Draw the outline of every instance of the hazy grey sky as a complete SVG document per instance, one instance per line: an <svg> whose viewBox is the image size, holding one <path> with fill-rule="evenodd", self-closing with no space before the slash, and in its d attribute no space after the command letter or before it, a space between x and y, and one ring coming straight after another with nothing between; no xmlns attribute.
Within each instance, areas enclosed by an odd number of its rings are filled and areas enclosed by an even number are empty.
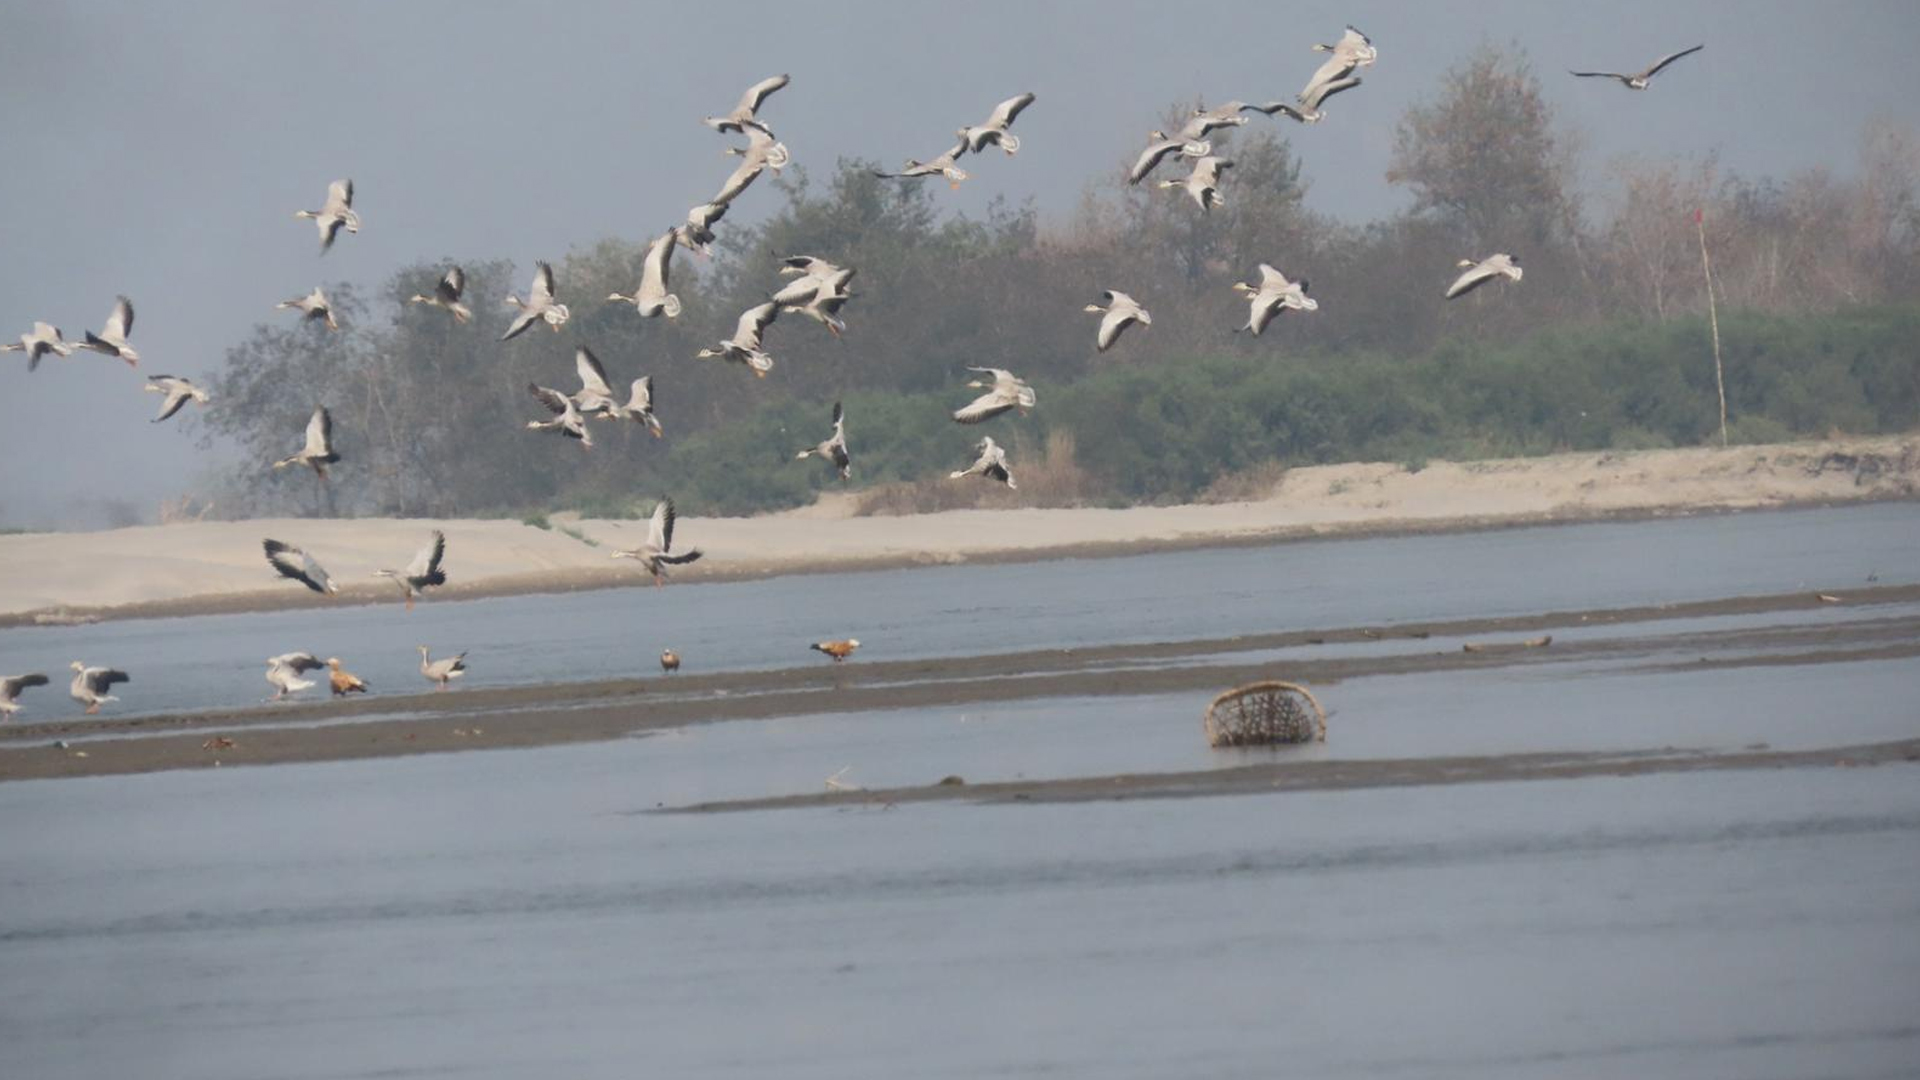
<svg viewBox="0 0 1920 1080"><path fill-rule="evenodd" d="M1383 181L1395 122L1407 105L1432 93L1442 72L1483 40L1526 47L1562 116L1583 135L1588 184L1601 187L1607 162L1624 154L1673 155L1717 147L1726 166L1745 175L1784 175L1820 163L1851 171L1862 117L1920 118L1920 4L1481 0L1475 4L1314 2L1207 9L1162 2L981 4L904 0L881 3L383 3L1 3L0 143L8 150L0 217L0 337L10 340L45 318L75 337L101 324L118 292L136 301L140 372L209 376L254 323L282 317L271 305L335 278L374 287L400 266L422 259L557 258L610 234L639 239L678 221L726 176L725 140L697 122L729 107L748 83L783 70L794 79L764 110L799 162L821 177L839 156L925 157L946 147L954 130L1021 90L1039 95L1020 121L1021 155L980 168L950 204L977 213L994 194L1035 202L1045 217L1068 214L1096 174L1135 152L1167 103L1186 98L1269 100L1294 93L1321 59L1307 49L1351 22L1370 33L1382 58L1318 127L1281 126L1302 159L1313 208L1355 221L1390 213L1407 197ZM185 489L210 460L177 426L148 424L158 402L120 362L83 352L28 377L20 354L0 354L0 526L50 522L68 490L153 504ZM319 205L328 180L353 177L365 227L320 258L314 228L290 213ZM1665 52L1702 41L1708 49L1669 70L1649 94L1562 75L1569 66L1635 70ZM776 197L761 185L744 194L723 228L764 214ZM1830 94L1817 89L1837 76L1850 84Z"/></svg>

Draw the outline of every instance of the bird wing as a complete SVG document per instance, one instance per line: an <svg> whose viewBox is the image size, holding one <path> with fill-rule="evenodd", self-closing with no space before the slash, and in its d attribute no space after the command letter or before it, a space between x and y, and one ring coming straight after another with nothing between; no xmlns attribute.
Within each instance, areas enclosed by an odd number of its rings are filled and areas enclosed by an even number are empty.
<svg viewBox="0 0 1920 1080"><path fill-rule="evenodd" d="M301 549L273 539L267 539L262 543L267 559L277 572L283 576L300 582L315 592L325 593L330 579L323 569Z"/></svg>
<svg viewBox="0 0 1920 1080"><path fill-rule="evenodd" d="M702 229L708 228L725 216L729 205L723 202L708 202L690 209L687 216L688 223Z"/></svg>
<svg viewBox="0 0 1920 1080"><path fill-rule="evenodd" d="M331 420L329 411L323 406L319 406L313 413L306 428L304 455L323 457L331 454Z"/></svg>
<svg viewBox="0 0 1920 1080"><path fill-rule="evenodd" d="M115 669L94 667L87 669L81 674L89 691L96 694L105 694L114 684L130 682L130 677L126 672Z"/></svg>
<svg viewBox="0 0 1920 1080"><path fill-rule="evenodd" d="M294 652L271 658L269 662L277 667L287 669L296 674L302 674L306 672L320 669L325 665L310 653L302 652Z"/></svg>
<svg viewBox="0 0 1920 1080"><path fill-rule="evenodd" d="M1459 276L1446 291L1445 298L1452 299L1471 291L1496 276L1498 272L1483 262L1468 269Z"/></svg>
<svg viewBox="0 0 1920 1080"><path fill-rule="evenodd" d="M555 297L553 271L549 263L542 261L536 263L536 271L532 282L528 307L538 307L542 301L550 303Z"/></svg>
<svg viewBox="0 0 1920 1080"><path fill-rule="evenodd" d="M656 507L649 524L648 545L655 552L664 553L670 550L673 531L677 515L674 505L670 497L663 497Z"/></svg>
<svg viewBox="0 0 1920 1080"><path fill-rule="evenodd" d="M1290 282L1281 271L1268 264L1263 263L1259 265L1260 281L1260 291L1283 291L1290 287Z"/></svg>
<svg viewBox="0 0 1920 1080"><path fill-rule="evenodd" d="M406 571L406 577L413 579L426 579L441 576L440 564L444 556L446 540L443 531L434 530L430 542L418 551Z"/></svg>
<svg viewBox="0 0 1920 1080"><path fill-rule="evenodd" d="M1629 76L1619 73L1595 71L1570 71L1569 74L1578 77L1603 77L1616 79L1625 82L1629 82Z"/></svg>
<svg viewBox="0 0 1920 1080"><path fill-rule="evenodd" d="M353 200L353 182L349 179L335 180L329 185L327 199L322 212L329 215L337 215L350 208Z"/></svg>
<svg viewBox="0 0 1920 1080"><path fill-rule="evenodd" d="M31 687L48 685L49 679L47 675L40 673L27 674L0 679L0 699L11 700L17 697L21 690Z"/></svg>
<svg viewBox="0 0 1920 1080"><path fill-rule="evenodd" d="M1649 79L1677 60L1688 55L1699 51L1704 48L1704 44L1696 46L1673 53L1661 58L1647 69L1640 77Z"/></svg>
<svg viewBox="0 0 1920 1080"><path fill-rule="evenodd" d="M555 415L563 415L573 410L573 405L569 397L556 390L529 383L528 388L531 394Z"/></svg>
<svg viewBox="0 0 1920 1080"><path fill-rule="evenodd" d="M1129 183L1136 185L1143 179L1169 154L1177 150L1183 145L1181 141L1168 140L1153 143L1144 149L1128 174Z"/></svg>
<svg viewBox="0 0 1920 1080"><path fill-rule="evenodd" d="M785 73L764 79L748 88L740 100L736 111L743 111L750 115L756 112L768 96L788 85L791 77Z"/></svg>
<svg viewBox="0 0 1920 1080"><path fill-rule="evenodd" d="M763 169L764 165L749 158L743 158L741 163L727 179L720 190L710 201L714 203L728 204L748 187Z"/></svg>
<svg viewBox="0 0 1920 1080"><path fill-rule="evenodd" d="M507 330L500 339L504 342L518 336L542 317L536 309L528 308L523 308L521 312L511 321Z"/></svg>
<svg viewBox="0 0 1920 1080"><path fill-rule="evenodd" d="M650 413L653 406L652 377L648 375L633 380L630 389L630 399L627 407L629 411L639 413Z"/></svg>
<svg viewBox="0 0 1920 1080"><path fill-rule="evenodd" d="M1337 94L1361 85L1362 81L1360 77L1350 75L1315 87L1312 93L1303 95L1302 102L1309 110L1317 110L1325 100Z"/></svg>
<svg viewBox="0 0 1920 1080"><path fill-rule="evenodd" d="M651 242L643 263L642 293L664 294L668 287L671 260L675 244L674 233L670 230Z"/></svg>
<svg viewBox="0 0 1920 1080"><path fill-rule="evenodd" d="M454 266L445 274L436 288L436 293L441 300L449 304L458 302L464 292L465 282L465 272L458 266Z"/></svg>
<svg viewBox="0 0 1920 1080"><path fill-rule="evenodd" d="M762 332L778 317L779 305L770 300L742 313L737 323L734 340L737 345L759 348Z"/></svg>
<svg viewBox="0 0 1920 1080"><path fill-rule="evenodd" d="M1004 128L1010 126L1021 112L1036 100L1035 94L1028 92L1006 100L997 105L990 116L989 125Z"/></svg>
<svg viewBox="0 0 1920 1080"><path fill-rule="evenodd" d="M833 408L832 417L832 425L836 433L836 438L843 433L844 413L842 402L836 401Z"/></svg>
<svg viewBox="0 0 1920 1080"><path fill-rule="evenodd" d="M1134 312L1124 307L1112 307L1104 315L1099 328L1097 338L1098 351L1104 352L1112 346L1126 326L1136 318Z"/></svg>
<svg viewBox="0 0 1920 1080"><path fill-rule="evenodd" d="M583 388L583 395L597 395L610 401L613 397L613 393L604 368L593 353L586 346L581 346L576 349L576 369Z"/></svg>
<svg viewBox="0 0 1920 1080"><path fill-rule="evenodd" d="M1322 87L1350 74L1356 65L1351 54L1335 49L1314 73L1297 97L1300 102L1305 103Z"/></svg>
<svg viewBox="0 0 1920 1080"><path fill-rule="evenodd" d="M954 420L959 423L970 424L978 423L999 415L1013 408L1015 404L1015 398L995 388L983 394L967 405L952 414Z"/></svg>
<svg viewBox="0 0 1920 1080"><path fill-rule="evenodd" d="M134 313L130 300L123 295L118 297L116 304L103 329L103 336L112 341L124 341L130 333L133 325Z"/></svg>

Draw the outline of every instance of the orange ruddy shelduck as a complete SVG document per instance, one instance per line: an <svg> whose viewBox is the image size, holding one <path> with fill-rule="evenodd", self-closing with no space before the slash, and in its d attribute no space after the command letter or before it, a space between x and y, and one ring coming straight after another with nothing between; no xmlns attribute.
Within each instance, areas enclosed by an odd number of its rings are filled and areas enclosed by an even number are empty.
<svg viewBox="0 0 1920 1080"><path fill-rule="evenodd" d="M850 639L819 642L812 644L810 648L830 656L836 663L844 661L861 645L857 639Z"/></svg>

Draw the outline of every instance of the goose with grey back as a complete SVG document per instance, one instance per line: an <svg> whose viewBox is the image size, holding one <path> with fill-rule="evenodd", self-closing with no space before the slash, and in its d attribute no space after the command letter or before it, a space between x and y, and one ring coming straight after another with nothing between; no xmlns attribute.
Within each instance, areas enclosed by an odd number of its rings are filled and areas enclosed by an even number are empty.
<svg viewBox="0 0 1920 1080"><path fill-rule="evenodd" d="M689 210L686 223L674 228L673 235L677 244L704 258L711 257L710 246L716 238L711 226L724 217L730 204L726 202L713 202L709 201Z"/></svg>
<svg viewBox="0 0 1920 1080"><path fill-rule="evenodd" d="M1008 130L1017 117L1037 99L1031 91L1006 100L997 105L984 123L959 128L957 135L973 154L980 154L988 145L998 145L1008 157L1017 154L1021 141Z"/></svg>
<svg viewBox="0 0 1920 1080"><path fill-rule="evenodd" d="M300 676L326 666L318 659L308 652L294 652L269 658L265 674L266 681L277 689L271 701L278 701L293 693L313 687L316 683Z"/></svg>
<svg viewBox="0 0 1920 1080"><path fill-rule="evenodd" d="M1328 98L1361 85L1362 81L1358 76L1350 75L1343 78L1309 87L1298 96L1299 107L1282 102L1274 102L1262 107L1272 112L1276 112L1302 123L1316 124L1325 119L1326 114L1321 106Z"/></svg>
<svg viewBox="0 0 1920 1080"><path fill-rule="evenodd" d="M464 658L468 654L464 651L454 656L436 660L431 659L429 646L422 644L417 647L421 658L420 671L427 680L436 684L436 691L445 691L451 681L463 676L467 670Z"/></svg>
<svg viewBox="0 0 1920 1080"><path fill-rule="evenodd" d="M1504 277L1516 282L1522 280L1523 270L1518 259L1505 253L1497 253L1482 260L1463 259L1457 265L1464 270L1445 291L1445 298L1450 300L1466 294L1494 279Z"/></svg>
<svg viewBox="0 0 1920 1080"><path fill-rule="evenodd" d="M292 465L305 465L312 468L318 477L324 481L327 477L326 466L339 462L341 457L332 446L331 439L332 430L330 411L323 405L317 407L311 415L305 430L304 445L299 452L273 463L272 468L277 470Z"/></svg>
<svg viewBox="0 0 1920 1080"><path fill-rule="evenodd" d="M757 377L763 377L773 368L773 359L763 349L763 336L765 331L778 317L782 306L770 299L742 313L738 320L733 337L719 341L717 349L703 348L696 353L696 358L715 358L737 362L747 365Z"/></svg>
<svg viewBox="0 0 1920 1080"><path fill-rule="evenodd" d="M1599 77L1615 79L1628 89L1642 91L1649 88L1651 79L1667 67L1679 59L1700 51L1705 47L1701 44L1664 56L1642 71L1628 74L1622 73L1594 71L1573 71L1569 73L1576 77Z"/></svg>
<svg viewBox="0 0 1920 1080"><path fill-rule="evenodd" d="M653 380L651 374L634 379L630 385L629 399L618 413L645 425L655 438L663 437L662 427L654 413ZM602 414L602 418L614 418L616 414L611 410Z"/></svg>
<svg viewBox="0 0 1920 1080"><path fill-rule="evenodd" d="M934 158L924 161L909 159L898 172L873 171L874 176L885 179L918 179L936 175L945 176L951 188L956 190L962 182L969 178L969 174L957 165L957 159L967 152L968 143L964 139L953 147Z"/></svg>
<svg viewBox="0 0 1920 1080"><path fill-rule="evenodd" d="M966 469L950 472L950 479L959 479L977 475L1003 484L1010 489L1016 489L1017 485L1007 465L1004 450L989 436L985 436L976 447L977 455L975 462Z"/></svg>
<svg viewBox="0 0 1920 1080"><path fill-rule="evenodd" d="M308 295L279 302L275 309L297 309L307 320L324 322L328 330L337 331L339 327L330 302L321 288L317 285Z"/></svg>
<svg viewBox="0 0 1920 1080"><path fill-rule="evenodd" d="M406 611L412 611L416 597L427 589L444 585L448 579L442 565L445 556L446 538L442 530L433 530L428 543L416 552L413 558L404 570L385 569L375 570L374 576L388 578L403 592Z"/></svg>
<svg viewBox="0 0 1920 1080"><path fill-rule="evenodd" d="M49 685L49 677L42 673L29 673L20 675L0 677L0 716L11 717L23 708L18 702L21 692L28 688Z"/></svg>
<svg viewBox="0 0 1920 1080"><path fill-rule="evenodd" d="M300 548L274 539L263 539L263 549L268 562L279 575L300 583L316 593L326 595L338 593L340 588L320 564Z"/></svg>
<svg viewBox="0 0 1920 1080"><path fill-rule="evenodd" d="M785 73L761 80L749 87L732 110L723 116L711 116L704 118L702 122L720 133L741 131L744 124L755 120L759 109L770 95L788 85L791 77Z"/></svg>
<svg viewBox="0 0 1920 1080"><path fill-rule="evenodd" d="M348 232L358 234L361 218L352 208L354 188L351 178L333 181L329 186L323 207L319 211L303 210L295 212L295 219L313 219L318 229L322 254L330 249L340 229L344 227Z"/></svg>
<svg viewBox="0 0 1920 1080"><path fill-rule="evenodd" d="M667 567L691 563L701 558L704 552L697 548L678 555L671 553L677 513L671 497L662 497L650 518L647 538L644 544L636 548L611 552L611 558L638 560L652 576L655 586L663 586L667 573Z"/></svg>
<svg viewBox="0 0 1920 1080"><path fill-rule="evenodd" d="M190 379L168 375L149 376L143 389L147 392L153 392L165 395L160 412L150 423L163 422L178 413L188 400L204 405L209 402L210 396L208 392L192 383Z"/></svg>
<svg viewBox="0 0 1920 1080"><path fill-rule="evenodd" d="M669 230L653 240L649 245L643 260L641 281L634 294L610 293L608 303L631 303L644 319L663 314L670 319L681 313L682 305L678 296L668 291L671 258L676 245L676 231Z"/></svg>
<svg viewBox="0 0 1920 1080"><path fill-rule="evenodd" d="M1174 154L1194 158L1203 157L1211 153L1211 142L1171 138L1158 129L1148 133L1148 144L1129 171L1128 180L1129 185L1136 185L1153 171L1163 160Z"/></svg>
<svg viewBox="0 0 1920 1080"><path fill-rule="evenodd" d="M526 300L522 300L516 295L509 295L504 301L507 305L516 307L519 311L500 340L504 342L520 335L536 322L544 320L555 333L571 316L567 306L556 301L553 269L548 262L538 260Z"/></svg>
<svg viewBox="0 0 1920 1080"><path fill-rule="evenodd" d="M1107 290L1102 293L1103 304L1087 304L1084 310L1089 313L1099 313L1103 315L1098 329L1096 341L1098 352L1104 352L1110 349L1127 327L1136 323L1149 327L1152 321L1150 313L1128 294L1114 290Z"/></svg>
<svg viewBox="0 0 1920 1080"><path fill-rule="evenodd" d="M841 402L835 402L832 413L832 436L808 449L803 449L796 454L796 460L819 456L828 462L835 470L842 481L850 479L850 458L844 430L844 410Z"/></svg>
<svg viewBox="0 0 1920 1080"><path fill-rule="evenodd" d="M583 415L579 411L571 397L556 390L529 383L528 390L552 415L548 420L527 422L526 427L530 430L556 431L565 436L579 441L584 450L590 450L593 445L592 435L586 426Z"/></svg>
<svg viewBox="0 0 1920 1080"><path fill-rule="evenodd" d="M577 411L584 415L600 414L617 418L623 414L623 407L616 397L604 368L596 356L585 345L576 349L575 357L577 375L582 384L581 390L572 395L572 401Z"/></svg>
<svg viewBox="0 0 1920 1080"><path fill-rule="evenodd" d="M1312 51L1329 53L1329 57L1315 72L1298 96L1303 101L1318 88L1346 78L1358 67L1372 65L1377 59L1377 50L1366 35L1349 25L1339 40L1333 45L1315 44Z"/></svg>
<svg viewBox="0 0 1920 1080"><path fill-rule="evenodd" d="M1032 386L1006 369L970 367L966 370L991 375L993 381L989 383L976 379L965 384L968 388L987 389L986 393L952 414L954 421L964 424L980 423L1019 407L1023 412L1036 406L1037 398Z"/></svg>
<svg viewBox="0 0 1920 1080"><path fill-rule="evenodd" d="M465 287L465 275L462 268L456 265L449 268L436 285L432 295L414 294L409 299L409 303L423 303L442 308L454 316L457 323L466 323L471 317L471 310L461 302Z"/></svg>
<svg viewBox="0 0 1920 1080"><path fill-rule="evenodd" d="M97 714L101 705L120 700L109 693L111 687L117 684L130 682L130 676L125 672L117 669L87 665L77 660L71 663L70 668L76 673L70 684L70 697L85 706L86 715Z"/></svg>
<svg viewBox="0 0 1920 1080"><path fill-rule="evenodd" d="M134 309L127 296L120 295L99 334L84 332L83 339L77 347L121 359L131 367L137 367L139 356L127 340L134 322Z"/></svg>
<svg viewBox="0 0 1920 1080"><path fill-rule="evenodd" d="M724 153L739 156L743 159L709 202L725 205L736 198L765 170L772 169L777 175L790 160L790 153L783 143L778 142L768 127L749 120L742 127L749 141L745 147L730 147Z"/></svg>
<svg viewBox="0 0 1920 1080"><path fill-rule="evenodd" d="M1184 189L1204 213L1225 204L1218 188L1222 171L1234 167L1231 160L1210 155L1195 160L1189 176L1183 180L1162 180L1159 185L1162 189Z"/></svg>
<svg viewBox="0 0 1920 1080"><path fill-rule="evenodd" d="M52 324L36 321L31 331L21 335L17 343L0 344L0 351L23 351L29 354L29 372L35 371L43 356L50 353L64 358L72 356L73 346L64 340L60 329Z"/></svg>
<svg viewBox="0 0 1920 1080"><path fill-rule="evenodd" d="M1258 266L1260 277L1258 284L1242 282L1235 283L1232 288L1249 296L1250 308L1248 322L1234 331L1248 330L1257 337L1275 316L1287 310L1306 311L1318 310L1318 302L1306 295L1309 285L1308 280L1291 281L1280 271L1268 264Z"/></svg>

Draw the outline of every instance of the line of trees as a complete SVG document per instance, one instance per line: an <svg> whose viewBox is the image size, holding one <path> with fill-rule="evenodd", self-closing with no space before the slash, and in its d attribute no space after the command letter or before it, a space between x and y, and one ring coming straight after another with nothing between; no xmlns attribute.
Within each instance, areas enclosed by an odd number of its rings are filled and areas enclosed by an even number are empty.
<svg viewBox="0 0 1920 1080"><path fill-rule="evenodd" d="M970 365L1013 368L1040 389L1033 417L1001 422L1018 466L1053 444L1087 479L1070 497L1109 501L1191 497L1231 471L1278 463L1697 443L1715 426L1693 211L1703 208L1714 259L1736 433L1748 438L1911 428L1920 417L1920 145L1907 130L1870 123L1851 179L1816 170L1776 182L1729 176L1714 159L1618 162L1599 206L1582 202L1567 139L1523 56L1489 46L1450 71L1432 102L1411 108L1399 124L1389 178L1413 194L1406 213L1359 225L1315 213L1289 142L1263 121L1215 143L1236 161L1222 209L1204 217L1177 194L1115 181L1092 187L1068 221L1043 225L1031 208L996 203L979 219L940 212L935 189L873 178L865 161L843 161L819 183L797 166L772 185L784 205L757 225L723 222L713 260L676 256L673 285L686 307L677 320L647 319L598 298L632 290L649 236L610 238L556 266L559 289L575 314L562 333L497 343L509 311L482 301L466 326L404 299L429 290L444 263L406 267L372 296L330 287L344 327L337 336L304 324L261 326L227 360L204 434L238 443L246 459L219 500L238 513L320 512L311 488L255 465L281 455L317 398L333 408L345 476L340 513L454 516L579 507L614 514L671 489L689 513L741 513L802 503L829 480L791 455L825 436L831 401L847 400L856 485L914 482L962 465L974 432L948 422ZM796 317L769 330L776 371L756 381L737 366L691 359L777 284L775 253L809 253L859 268L844 340ZM526 381L571 389L574 345L589 344L620 381L651 372L665 441L630 425L598 425L595 451L522 430L539 412ZM1245 319L1245 301L1228 287L1264 261L1310 279L1320 310L1281 318L1259 339L1229 333ZM1497 250L1522 256L1527 279L1449 303L1439 297L1458 259ZM1082 306L1110 286L1132 292L1155 316L1102 357ZM526 271L501 262L466 266L473 297L503 297Z"/></svg>

